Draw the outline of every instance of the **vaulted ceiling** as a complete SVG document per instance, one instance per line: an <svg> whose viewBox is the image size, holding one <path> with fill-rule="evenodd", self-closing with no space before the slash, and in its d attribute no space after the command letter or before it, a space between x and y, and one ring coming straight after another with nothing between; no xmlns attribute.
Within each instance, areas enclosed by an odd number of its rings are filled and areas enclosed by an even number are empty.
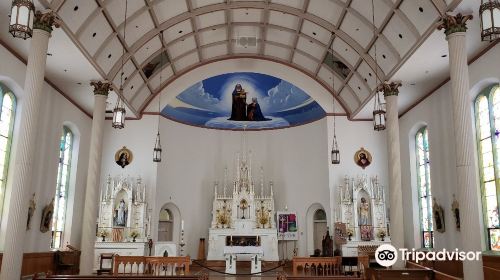
<svg viewBox="0 0 500 280"><path fill-rule="evenodd" d="M38 0L39 8L51 8L60 17L65 35L86 59L99 77L113 82L115 89L119 88L122 75L124 82L123 96L129 109L138 117L146 106L166 85L189 71L213 61L242 57L270 60L299 70L315 80L334 94L349 117L356 116L372 98L378 74L379 81L391 79L405 63L435 30L439 16L456 8L462 0L374 0L374 11L375 25L372 24L372 9L370 0L271 0L251 1L229 0L128 0L126 30L124 37L125 0ZM123 74L119 71L124 62ZM163 80L160 85L160 68Z"/></svg>

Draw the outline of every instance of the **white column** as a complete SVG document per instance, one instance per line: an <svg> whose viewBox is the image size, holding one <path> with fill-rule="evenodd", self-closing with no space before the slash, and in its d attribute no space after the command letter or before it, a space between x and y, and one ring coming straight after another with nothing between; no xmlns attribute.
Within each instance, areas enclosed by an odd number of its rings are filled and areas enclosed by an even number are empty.
<svg viewBox="0 0 500 280"><path fill-rule="evenodd" d="M443 19L439 29L445 28L445 32L449 48L449 55L451 90L451 98L453 106L453 126L455 133L455 143L457 176L457 189L460 208L462 251L482 251L484 242L482 237L483 229L480 200L480 194L476 169L475 165L474 142L473 135L471 103L468 95L469 91L469 78L467 58L466 37L466 21L472 17L458 14L455 16L446 15ZM477 280L483 279L482 260L477 261L463 261L464 280L472 279Z"/></svg>
<svg viewBox="0 0 500 280"><path fill-rule="evenodd" d="M99 182L100 176L103 134L105 119L105 113L106 101L111 85L109 82L92 82L91 85L94 86L94 105L92 127L90 148L89 151L89 159L85 197L84 212L82 228L82 233L80 271L81 275L89 275L93 273L94 247L96 239L96 222L98 214L99 200Z"/></svg>
<svg viewBox="0 0 500 280"><path fill-rule="evenodd" d="M35 146L37 142L37 134L38 120L40 119L39 110L39 106L43 91L43 86L49 37L51 33L54 22L54 17L53 13L49 11L42 15L38 11L35 16L34 29L28 59L24 88L24 93L22 97L22 114L19 119L20 123L19 135L14 139L17 143L17 153L16 153L12 179L12 190L9 205L6 230L5 244L0 275L0 279L10 280L11 279L20 279L26 229L27 217L27 207L31 191L32 179L31 175L33 168L32 163L35 156Z"/></svg>
<svg viewBox="0 0 500 280"><path fill-rule="evenodd" d="M388 153L389 192L390 210L390 236L392 245L398 249L404 247L404 235L403 212L402 192L401 173L400 145L399 134L398 98L399 90L398 89L401 83L383 83L380 88L383 90L386 103L386 125L387 131ZM394 267L401 268L403 264L400 256Z"/></svg>

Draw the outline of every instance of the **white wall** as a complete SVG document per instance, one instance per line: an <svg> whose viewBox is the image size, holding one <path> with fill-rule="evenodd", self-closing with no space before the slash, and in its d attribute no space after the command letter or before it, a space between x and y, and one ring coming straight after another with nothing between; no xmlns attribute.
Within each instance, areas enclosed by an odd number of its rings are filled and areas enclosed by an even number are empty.
<svg viewBox="0 0 500 280"><path fill-rule="evenodd" d="M461 137L453 132L453 122L450 86L449 81L426 99L400 118L400 128L403 198L407 207L404 207L405 243L407 247L421 248L421 243L417 194L414 145L414 136L416 131L424 125L428 125L429 133L430 165L432 192L437 199L437 202L444 208L445 216L446 233L435 233L435 248L447 248L452 249L461 247L460 233L455 228L455 224L451 213L452 195L457 193L456 184L455 137ZM500 81L500 68L498 68L498 59L500 55L500 45L497 45L469 66L471 109L470 119L474 126L472 103L477 93L487 86ZM483 230L478 228L478 237L484 237ZM475 153L477 159L476 147L472 147ZM399 95L406 94L402 91ZM479 186L470 186L475 187L479 190ZM482 216L477 218L482 220Z"/></svg>
<svg viewBox="0 0 500 280"><path fill-rule="evenodd" d="M228 167L230 180L235 176L235 153L240 151L243 132L197 128L161 118L161 131L163 151L163 161L157 166L152 161L152 150L156 133L157 116L146 115L140 121L127 121L125 129L121 130L110 129L105 131L103 152L101 186L108 174L115 176L120 174L143 177L148 189L151 206L154 220L153 239L156 240L156 230L160 208L166 203L171 202L179 208L181 217L185 222L186 253L196 258L200 238L208 238L214 189L214 181L218 180L221 187L224 176L224 168ZM246 131L248 147L252 151L254 180L259 180L259 167L263 166L266 186L270 180L274 182L275 208L282 211L287 205L289 211L297 211L299 224L300 239L297 243L299 256L312 254L312 247L307 245L307 237L306 212L312 204L319 204L324 207L330 224L332 215L330 198L336 193L330 187L339 185L345 175L378 175L382 184L387 185L387 163L385 133L377 133L373 130L371 122L351 122L344 118L338 118L337 133L343 157L341 166L331 167L330 161L331 135L330 117L309 124L291 128L263 131ZM124 169L114 163L114 153L123 146L127 146L134 154L134 161ZM354 164L354 153L362 146L373 154L373 163L364 170ZM290 241L287 245L288 256L291 257L294 244ZM154 191L157 184L156 194L152 195L150 191Z"/></svg>
<svg viewBox="0 0 500 280"><path fill-rule="evenodd" d="M48 251L50 247L50 241L51 235L50 231L45 233L40 232L41 213L44 206L50 203L55 194L58 163L60 137L64 125L68 125L75 134L75 139L72 163L70 189L68 197L66 232L64 244L69 243L79 248L81 236L81 230L83 202L88 160L88 150L90 137L91 119L82 112L46 83L44 83L43 99L40 105L40 117L37 135L37 147L33 160L33 170L30 194L35 193L36 210L32 218L31 229L26 232L24 252L31 252ZM8 213L9 199L11 191L11 184L17 151L16 137L19 132L19 121L23 116L23 93L26 65L1 46L0 47L0 81L10 88L16 96L18 102L14 128L11 157L3 217L0 227L0 250L5 245L5 231ZM93 93L89 85L89 94Z"/></svg>

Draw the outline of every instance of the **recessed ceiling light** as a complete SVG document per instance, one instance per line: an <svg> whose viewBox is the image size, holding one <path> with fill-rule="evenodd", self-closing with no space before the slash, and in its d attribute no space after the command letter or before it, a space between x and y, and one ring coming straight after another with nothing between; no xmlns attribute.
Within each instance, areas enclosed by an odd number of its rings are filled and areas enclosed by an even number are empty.
<svg viewBox="0 0 500 280"><path fill-rule="evenodd" d="M442 54L444 55L442 55L440 56L444 58L448 56L446 54Z"/></svg>
<svg viewBox="0 0 500 280"><path fill-rule="evenodd" d="M317 34L316 32L312 32L312 33L315 37Z"/></svg>
<svg viewBox="0 0 500 280"><path fill-rule="evenodd" d="M421 7L418 8L420 12L423 12L423 8Z"/></svg>
<svg viewBox="0 0 500 280"><path fill-rule="evenodd" d="M372 73L368 73L368 74L371 78L372 74Z"/></svg>
<svg viewBox="0 0 500 280"><path fill-rule="evenodd" d="M64 72L68 72L68 70L66 69L64 69Z"/></svg>
<svg viewBox="0 0 500 280"><path fill-rule="evenodd" d="M177 32L179 33L180 34L184 31L181 30Z"/></svg>
<svg viewBox="0 0 500 280"><path fill-rule="evenodd" d="M52 56L52 53L47 53L47 56Z"/></svg>
<svg viewBox="0 0 500 280"><path fill-rule="evenodd" d="M80 8L77 6L76 6L74 7L74 11L76 11Z"/></svg>
<svg viewBox="0 0 500 280"><path fill-rule="evenodd" d="M96 33L95 31L92 35L92 37L96 37Z"/></svg>
<svg viewBox="0 0 500 280"><path fill-rule="evenodd" d="M132 90L134 88L133 84L130 88Z"/></svg>
<svg viewBox="0 0 500 280"><path fill-rule="evenodd" d="M359 31L361 29L357 28L356 27L355 31Z"/></svg>
<svg viewBox="0 0 500 280"><path fill-rule="evenodd" d="M112 57L112 54L109 54L108 57L108 59Z"/></svg>
<svg viewBox="0 0 500 280"><path fill-rule="evenodd" d="M82 85L82 83L81 82L77 82L77 85Z"/></svg>
<svg viewBox="0 0 500 280"><path fill-rule="evenodd" d="M403 38L402 34L398 34L398 36L401 40Z"/></svg>
<svg viewBox="0 0 500 280"><path fill-rule="evenodd" d="M386 59L386 55L384 54L381 56L385 59Z"/></svg>
<svg viewBox="0 0 500 280"><path fill-rule="evenodd" d="M411 83L408 85L414 86L417 84L415 83Z"/></svg>

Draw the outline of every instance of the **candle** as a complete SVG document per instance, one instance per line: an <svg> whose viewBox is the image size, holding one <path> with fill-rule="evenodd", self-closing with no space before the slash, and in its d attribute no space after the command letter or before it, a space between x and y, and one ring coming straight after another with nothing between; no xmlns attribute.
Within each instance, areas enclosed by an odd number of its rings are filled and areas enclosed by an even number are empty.
<svg viewBox="0 0 500 280"><path fill-rule="evenodd" d="M181 223L181 230L184 230L184 220L182 220Z"/></svg>

